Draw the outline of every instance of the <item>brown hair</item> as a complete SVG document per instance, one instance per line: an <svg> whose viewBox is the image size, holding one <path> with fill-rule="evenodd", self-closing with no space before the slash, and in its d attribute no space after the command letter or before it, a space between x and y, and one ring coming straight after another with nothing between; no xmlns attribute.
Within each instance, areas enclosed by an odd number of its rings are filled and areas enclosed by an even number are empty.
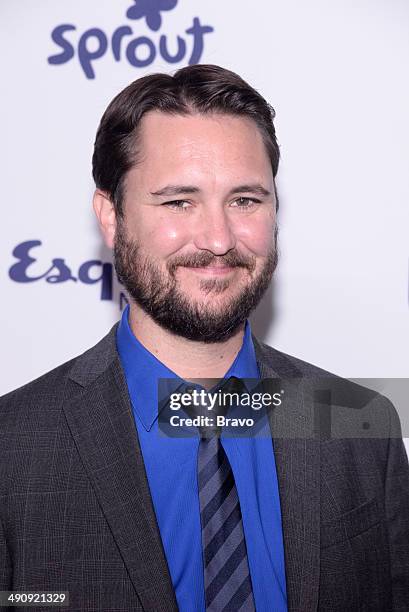
<svg viewBox="0 0 409 612"><path fill-rule="evenodd" d="M94 179L96 186L107 193L113 203L118 216L123 216L123 188L125 175L137 162L137 142L138 128L144 113L154 110L172 114L207 113L213 112L244 116L254 120L261 132L271 163L274 178L277 172L279 161L279 150L273 122L275 111L259 93L235 73L215 65L192 65L178 70L174 76L159 73L146 76L134 81L116 96L108 106L101 120L96 136L92 161Z"/></svg>

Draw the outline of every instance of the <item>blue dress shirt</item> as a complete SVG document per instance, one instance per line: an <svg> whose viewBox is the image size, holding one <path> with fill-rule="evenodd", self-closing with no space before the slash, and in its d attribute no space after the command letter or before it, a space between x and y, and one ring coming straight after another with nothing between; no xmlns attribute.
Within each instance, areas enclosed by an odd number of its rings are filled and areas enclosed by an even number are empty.
<svg viewBox="0 0 409 612"><path fill-rule="evenodd" d="M131 331L128 320L129 305L123 313L117 333L117 346L127 383L153 503L166 557L180 612L205 612L204 583L200 515L197 481L197 458L199 437L162 437L158 430L157 379L162 378L175 378L183 382L177 375L162 363L139 342ZM222 437L221 441L231 465L239 497L255 603L257 612L287 612L284 554L279 493L272 439L268 434L255 437ZM241 349L224 378L260 378L251 335L250 325L247 320Z"/></svg>

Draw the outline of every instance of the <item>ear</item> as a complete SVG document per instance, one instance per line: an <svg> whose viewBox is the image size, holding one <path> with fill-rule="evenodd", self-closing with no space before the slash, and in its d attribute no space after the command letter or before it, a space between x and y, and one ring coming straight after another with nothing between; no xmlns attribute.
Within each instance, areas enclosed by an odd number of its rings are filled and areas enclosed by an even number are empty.
<svg viewBox="0 0 409 612"><path fill-rule="evenodd" d="M106 192L96 189L93 198L93 207L106 244L111 250L113 247L116 229L116 215L114 207Z"/></svg>

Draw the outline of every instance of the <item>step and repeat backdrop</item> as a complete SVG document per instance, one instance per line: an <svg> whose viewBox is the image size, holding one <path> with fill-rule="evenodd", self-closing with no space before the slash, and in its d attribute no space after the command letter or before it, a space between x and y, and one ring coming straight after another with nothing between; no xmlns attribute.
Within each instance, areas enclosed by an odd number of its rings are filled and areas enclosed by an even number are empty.
<svg viewBox="0 0 409 612"><path fill-rule="evenodd" d="M112 97L133 80L151 72L173 72L182 65L212 62L238 72L267 98L276 111L276 127L281 150L281 163L277 181L280 200L279 227L280 260L274 283L252 319L253 331L264 341L284 351L346 377L409 378L408 244L409 214L409 84L407 76L409 53L409 5L407 0L258 0L252 3L227 0L4 0L0 4L1 117L2 135L0 153L2 211L1 266L1 361L0 394L6 393L80 353L98 341L118 319L125 302L114 276L110 251L104 248L91 207L92 194L91 159L95 134L102 113Z"/></svg>

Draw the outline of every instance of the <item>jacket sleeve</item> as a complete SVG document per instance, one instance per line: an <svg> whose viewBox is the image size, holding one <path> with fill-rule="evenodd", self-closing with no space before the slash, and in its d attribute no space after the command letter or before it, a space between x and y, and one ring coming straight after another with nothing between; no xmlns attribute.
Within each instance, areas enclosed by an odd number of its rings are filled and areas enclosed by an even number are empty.
<svg viewBox="0 0 409 612"><path fill-rule="evenodd" d="M6 539L3 527L3 524L0 517L0 591L11 590L12 577L11 573L11 560L8 548L7 547Z"/></svg>
<svg viewBox="0 0 409 612"><path fill-rule="evenodd" d="M0 398L0 590L6 591L11 590L12 580L12 562L9 549L7 545L6 535L6 531L3 518L5 513L6 501L5 483L7 482L7 471L8 467L7 454L7 446L5 433L7 429L4 418L5 406L6 405L2 398Z"/></svg>
<svg viewBox="0 0 409 612"><path fill-rule="evenodd" d="M401 435L399 419L394 407L390 404L390 432L386 473L385 484L385 507L389 541L393 602L392 611L397 612L407 612L409 608L409 473L408 458Z"/></svg>

